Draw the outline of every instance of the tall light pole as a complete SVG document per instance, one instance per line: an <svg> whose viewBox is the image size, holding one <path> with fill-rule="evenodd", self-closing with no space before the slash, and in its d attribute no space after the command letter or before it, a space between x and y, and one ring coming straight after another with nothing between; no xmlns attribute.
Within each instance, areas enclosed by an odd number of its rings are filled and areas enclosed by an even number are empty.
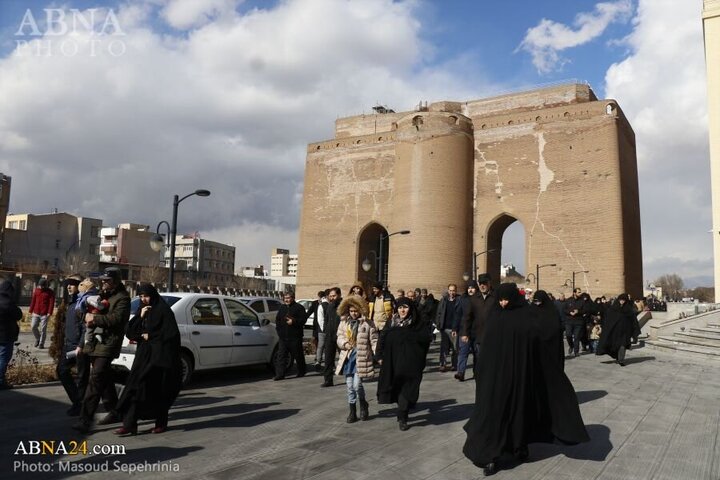
<svg viewBox="0 0 720 480"><path fill-rule="evenodd" d="M487 253L491 253L495 251L495 249L488 249L488 250L480 252L473 252L472 264L473 272L473 280L477 281L477 257L483 254Z"/></svg>
<svg viewBox="0 0 720 480"><path fill-rule="evenodd" d="M383 260L383 248L384 240L394 235L400 234L401 235L406 235L411 233L410 230L403 230L384 235L386 234L381 234L379 240L379 268L381 271L379 272L380 278L383 288L387 288L385 274L385 270Z"/></svg>
<svg viewBox="0 0 720 480"><path fill-rule="evenodd" d="M172 291L174 287L175 259L176 234L177 226L178 205L187 198L195 195L203 197L207 197L212 193L208 190L203 189L199 189L180 198L178 195L174 195L173 200L173 208L172 221L170 227L169 237L170 247L170 257L168 281L168 291ZM161 221L158 225L158 231L162 223L168 224L164 221ZM153 240L157 241L157 237L153 237Z"/></svg>
<svg viewBox="0 0 720 480"><path fill-rule="evenodd" d="M540 278L540 269L546 267L553 266L557 266L555 265L557 264L554 263L550 264L544 264L542 265L536 264L536 276L535 274L536 280L536 290L539 290L540 288L539 282Z"/></svg>
<svg viewBox="0 0 720 480"><path fill-rule="evenodd" d="M572 274L572 281L573 293L575 290L575 275L578 273L589 273L589 270L585 270L581 271L573 271Z"/></svg>
<svg viewBox="0 0 720 480"><path fill-rule="evenodd" d="M369 250L368 254L372 253L374 257L373 263L366 255L366 257L361 264L362 269L366 272L370 272L374 263L376 266L376 281L381 282L380 275L380 268L377 268L377 263L379 258L377 254L374 250Z"/></svg>

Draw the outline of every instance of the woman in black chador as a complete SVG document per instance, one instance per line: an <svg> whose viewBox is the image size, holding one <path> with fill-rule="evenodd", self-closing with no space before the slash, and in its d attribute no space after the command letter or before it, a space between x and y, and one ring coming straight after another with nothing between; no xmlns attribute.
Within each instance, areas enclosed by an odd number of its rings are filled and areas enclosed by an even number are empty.
<svg viewBox="0 0 720 480"><path fill-rule="evenodd" d="M528 457L528 444L535 442L552 442L557 439L565 443L574 444L590 440L583 423L574 389L563 370L555 347L549 347L542 341L538 312L530 307L519 293L515 283L499 285L497 296L500 307L493 310L488 317L478 360L475 408L464 428L468 433L463 452L474 464L483 468L485 475L496 473L498 461L503 453L513 454L522 461Z"/></svg>
<svg viewBox="0 0 720 480"><path fill-rule="evenodd" d="M167 428L169 410L178 394L181 387L180 336L175 317L170 307L160 296L157 290L151 284L141 284L138 289L141 302L139 310L127 326L126 335L128 339L138 342L135 358L125 386L117 405L117 413L123 420L123 427L113 433L123 436L137 434L137 419L155 419L155 426L150 433L163 433Z"/></svg>
<svg viewBox="0 0 720 480"><path fill-rule="evenodd" d="M607 354L616 359L621 366L625 366L625 357L626 349L630 348L631 340L635 330L636 315L632 304L626 294L621 294L606 311L602 326L602 329L598 345L597 355L603 355Z"/></svg>
<svg viewBox="0 0 720 480"><path fill-rule="evenodd" d="M419 390L431 337L429 326L422 322L415 308L414 302L407 298L399 298L397 302L397 312L381 331L377 349L377 356L381 365L377 395L379 404L398 403L397 419L400 430L404 431L408 429L408 412L417 402L419 395Z"/></svg>
<svg viewBox="0 0 720 480"><path fill-rule="evenodd" d="M539 290L534 293L531 310L535 310L538 327L538 334L541 342L546 351L553 352L557 352L557 358L560 363L560 365L564 367L565 354L563 342L564 329L562 325L560 315L549 295L543 290Z"/></svg>

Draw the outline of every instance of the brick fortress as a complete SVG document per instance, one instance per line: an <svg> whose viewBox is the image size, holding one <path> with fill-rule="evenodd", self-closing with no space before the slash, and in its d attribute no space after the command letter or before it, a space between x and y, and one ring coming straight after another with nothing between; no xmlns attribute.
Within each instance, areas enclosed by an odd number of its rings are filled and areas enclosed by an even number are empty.
<svg viewBox="0 0 720 480"><path fill-rule="evenodd" d="M298 298L313 298L318 290L339 284L345 293L357 279L369 287L383 271L390 289L424 287L439 295L449 282L462 283L463 273L471 271L473 252L494 251L477 257L479 272L488 271L496 282L499 278L503 232L512 222L521 221L525 231L526 264L522 273L535 275L536 265L557 264L541 269L540 288L556 293L571 290L562 286L576 272L576 285L596 296L628 292L637 297L642 293L642 258L637 168L634 132L615 100L598 100L588 85L571 84L465 102L437 102L416 111L379 113L337 119L334 139L308 145L299 245ZM361 265L366 258L372 266L366 273ZM408 235L386 235L409 229ZM536 289L535 278L527 286Z"/></svg>

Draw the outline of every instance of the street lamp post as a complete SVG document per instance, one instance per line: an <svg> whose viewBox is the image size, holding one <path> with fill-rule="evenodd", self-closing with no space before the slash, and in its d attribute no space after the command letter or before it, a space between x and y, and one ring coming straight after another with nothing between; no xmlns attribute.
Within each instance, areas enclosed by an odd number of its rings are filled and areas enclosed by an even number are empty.
<svg viewBox="0 0 720 480"><path fill-rule="evenodd" d="M169 243L170 253L168 283L167 291L172 291L174 285L176 236L178 208L179 204L188 197L195 195L203 197L207 197L212 193L208 190L202 189L198 189L191 193L186 195L181 198L175 194L173 198L173 206L172 223L168 225L168 222L164 221L159 222L156 231L158 233L151 238L151 246L154 250L159 251L163 244L162 238L159 234L160 227L163 223L168 226L169 232Z"/></svg>
<svg viewBox="0 0 720 480"><path fill-rule="evenodd" d="M385 235L381 233L379 240L379 280L383 284L383 289L387 287L386 283L384 263L383 262L383 246L384 240L394 235L400 234L401 235L406 235L411 233L410 230L403 230L395 232Z"/></svg>
<svg viewBox="0 0 720 480"><path fill-rule="evenodd" d="M491 253L495 251L495 249L488 249L488 250L480 252L473 252L472 265L474 280L477 280L477 257L483 254L487 253Z"/></svg>
<svg viewBox="0 0 720 480"><path fill-rule="evenodd" d="M367 252L368 254L372 253L374 257L374 261L372 262L366 257L363 261L361 265L362 269L366 272L369 272L372 268L374 263L376 266L376 281L381 281L380 276L380 270L377 266L379 258L377 254L373 249Z"/></svg>
<svg viewBox="0 0 720 480"><path fill-rule="evenodd" d="M540 288L539 282L540 278L540 269L546 267L553 266L557 266L555 265L557 264L554 263L550 264L544 264L542 265L536 264L536 273L535 277L536 281L536 290L539 290Z"/></svg>
<svg viewBox="0 0 720 480"><path fill-rule="evenodd" d="M572 274L572 281L573 293L575 290L575 275L578 273L589 273L589 270L585 270L581 271L573 271Z"/></svg>

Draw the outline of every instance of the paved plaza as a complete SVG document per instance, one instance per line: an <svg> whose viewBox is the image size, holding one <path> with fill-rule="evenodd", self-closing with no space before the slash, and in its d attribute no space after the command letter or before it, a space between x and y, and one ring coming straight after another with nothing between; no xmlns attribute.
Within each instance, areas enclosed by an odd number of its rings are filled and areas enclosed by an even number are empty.
<svg viewBox="0 0 720 480"><path fill-rule="evenodd" d="M367 384L371 416L369 421L346 425L347 408L344 385L320 389L321 377L312 372L303 378L274 382L265 367L244 368L198 375L191 388L182 392L170 414L170 430L162 435L145 434L119 439L111 433L118 425L99 427L87 438L89 446L123 444L126 454L60 456L15 454L21 444L27 449L33 440L80 441L85 439L69 428L73 421L64 414L69 405L60 383L27 386L0 392L0 416L3 432L0 442L1 478L128 478L128 469L137 469L131 478L273 479L453 480L482 478L482 471L471 464L460 452L466 435L462 429L474 400L474 381L456 382L450 373L438 372L436 342L432 347L417 409L411 413L408 432L398 430L393 408L375 403L376 382ZM583 356L567 361L566 370L575 387L591 442L576 446L531 444L529 462L499 471L493 479L720 480L720 370L717 363L674 355L641 347L630 350L626 368L612 363L610 357ZM59 468L76 470L108 467L109 472L72 473ZM53 472L33 473L28 470L44 468ZM141 423L140 430L153 426Z"/></svg>

